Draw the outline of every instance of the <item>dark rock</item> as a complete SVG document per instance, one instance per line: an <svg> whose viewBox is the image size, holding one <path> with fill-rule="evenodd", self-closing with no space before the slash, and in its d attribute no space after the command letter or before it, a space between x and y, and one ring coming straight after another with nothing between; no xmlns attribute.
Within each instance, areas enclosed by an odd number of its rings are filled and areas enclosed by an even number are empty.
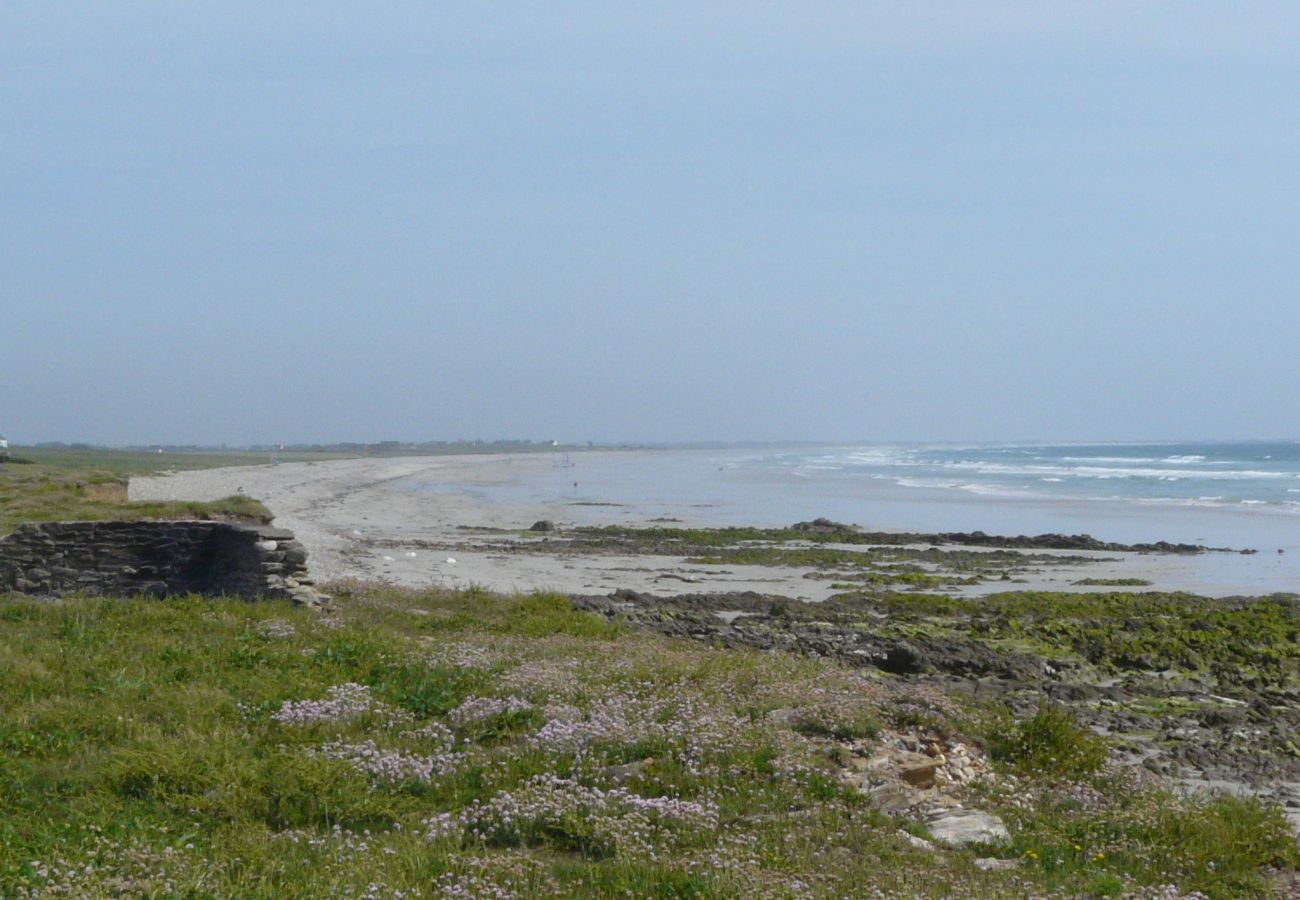
<svg viewBox="0 0 1300 900"><path fill-rule="evenodd" d="M854 526L841 523L825 518L820 517L811 521L799 522L791 526L789 530L823 538L848 535L855 535L861 530Z"/></svg>
<svg viewBox="0 0 1300 900"><path fill-rule="evenodd" d="M882 659L878 659L876 664L881 670L894 674L918 674L924 671L927 667L925 658L921 652L911 644L906 642L898 642L889 648Z"/></svg>
<svg viewBox="0 0 1300 900"><path fill-rule="evenodd" d="M531 525L529 530L533 532L554 532L556 528L555 524L552 520L537 520Z"/></svg>

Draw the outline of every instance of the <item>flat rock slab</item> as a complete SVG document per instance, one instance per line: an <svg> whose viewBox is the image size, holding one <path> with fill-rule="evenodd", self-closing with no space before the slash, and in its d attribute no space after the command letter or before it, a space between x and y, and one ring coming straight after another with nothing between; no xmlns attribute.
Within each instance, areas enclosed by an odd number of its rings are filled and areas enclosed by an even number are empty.
<svg viewBox="0 0 1300 900"><path fill-rule="evenodd" d="M1018 861L1013 859L983 858L979 858L974 861L974 865L979 869L985 871L1010 871L1016 869L1019 865Z"/></svg>
<svg viewBox="0 0 1300 900"><path fill-rule="evenodd" d="M936 841L955 846L984 843L995 843L1009 838L1009 833L1004 823L997 816L978 810L953 809L935 811L926 816L926 825Z"/></svg>

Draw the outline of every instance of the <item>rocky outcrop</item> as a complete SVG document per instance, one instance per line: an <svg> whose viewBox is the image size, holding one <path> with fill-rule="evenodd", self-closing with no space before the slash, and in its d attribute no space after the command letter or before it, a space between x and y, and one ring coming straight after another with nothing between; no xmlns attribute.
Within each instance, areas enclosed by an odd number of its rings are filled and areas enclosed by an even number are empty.
<svg viewBox="0 0 1300 900"><path fill-rule="evenodd" d="M1061 550L1184 554L1195 554L1213 550L1226 552L1229 548L1211 548L1207 546L1163 541L1129 544L1102 541L1087 534L1068 535L1053 533L1008 536L990 535L981 531L932 533L867 531L857 526L836 522L823 517L815 520L795 523L788 529L815 541L888 546L921 544L971 546L1028 550Z"/></svg>
<svg viewBox="0 0 1300 900"><path fill-rule="evenodd" d="M691 594L663 597L623 589L606 596L571 596L573 608L616 618L675 637L687 637L730 648L779 649L838 659L854 667L870 666L896 675L950 675L962 678L999 678L1021 683L1032 683L1045 677L1045 661L1025 653L992 649L976 639L954 635L930 637L918 635L905 639L873 633L862 620L831 622L836 613L831 607L753 593ZM836 608L851 608L853 601L845 601Z"/></svg>
<svg viewBox="0 0 1300 900"><path fill-rule="evenodd" d="M328 599L316 590L306 568L307 552L290 531L268 526L206 521L104 521L27 524L0 540L0 590L57 597L65 594L162 596L187 594L290 599L297 605L319 606Z"/></svg>

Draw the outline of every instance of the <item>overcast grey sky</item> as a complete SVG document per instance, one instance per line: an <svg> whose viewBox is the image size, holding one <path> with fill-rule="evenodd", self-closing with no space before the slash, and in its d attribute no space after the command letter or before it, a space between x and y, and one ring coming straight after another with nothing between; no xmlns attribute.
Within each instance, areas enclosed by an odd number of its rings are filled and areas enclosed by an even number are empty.
<svg viewBox="0 0 1300 900"><path fill-rule="evenodd" d="M1106 0L612 3L43 2L0 5L0 430L16 441L231 442L524 436L581 440L1249 438L1300 434L1300 6L1292 2L1110 2Z"/></svg>

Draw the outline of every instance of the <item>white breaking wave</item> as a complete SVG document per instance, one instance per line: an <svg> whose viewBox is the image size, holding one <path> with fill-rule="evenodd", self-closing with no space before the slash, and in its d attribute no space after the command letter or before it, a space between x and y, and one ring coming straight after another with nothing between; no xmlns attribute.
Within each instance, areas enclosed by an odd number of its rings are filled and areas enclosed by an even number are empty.
<svg viewBox="0 0 1300 900"><path fill-rule="evenodd" d="M1253 515L1300 512L1300 474L1293 460L1250 463L1251 454L1229 453L1221 455L1164 451L1157 447L1135 447L1133 455L1084 456L1082 445L1071 455L1056 455L1066 449L1027 444L1023 448L941 445L884 445L815 448L806 453L787 453L766 457L806 484L813 481L844 482L845 488L855 479L885 480L902 488L979 495L995 503L997 498L1082 499L1131 502L1178 506L1218 508Z"/></svg>
<svg viewBox="0 0 1300 900"><path fill-rule="evenodd" d="M980 461L963 460L939 464L940 467L974 471L983 475L1033 476L1041 477L1050 475L1066 478L1181 478L1194 479L1201 478L1224 479L1274 479L1293 476L1289 473L1282 473L1259 470L1238 470L1218 471L1211 474L1199 470L1104 466L1016 465Z"/></svg>

